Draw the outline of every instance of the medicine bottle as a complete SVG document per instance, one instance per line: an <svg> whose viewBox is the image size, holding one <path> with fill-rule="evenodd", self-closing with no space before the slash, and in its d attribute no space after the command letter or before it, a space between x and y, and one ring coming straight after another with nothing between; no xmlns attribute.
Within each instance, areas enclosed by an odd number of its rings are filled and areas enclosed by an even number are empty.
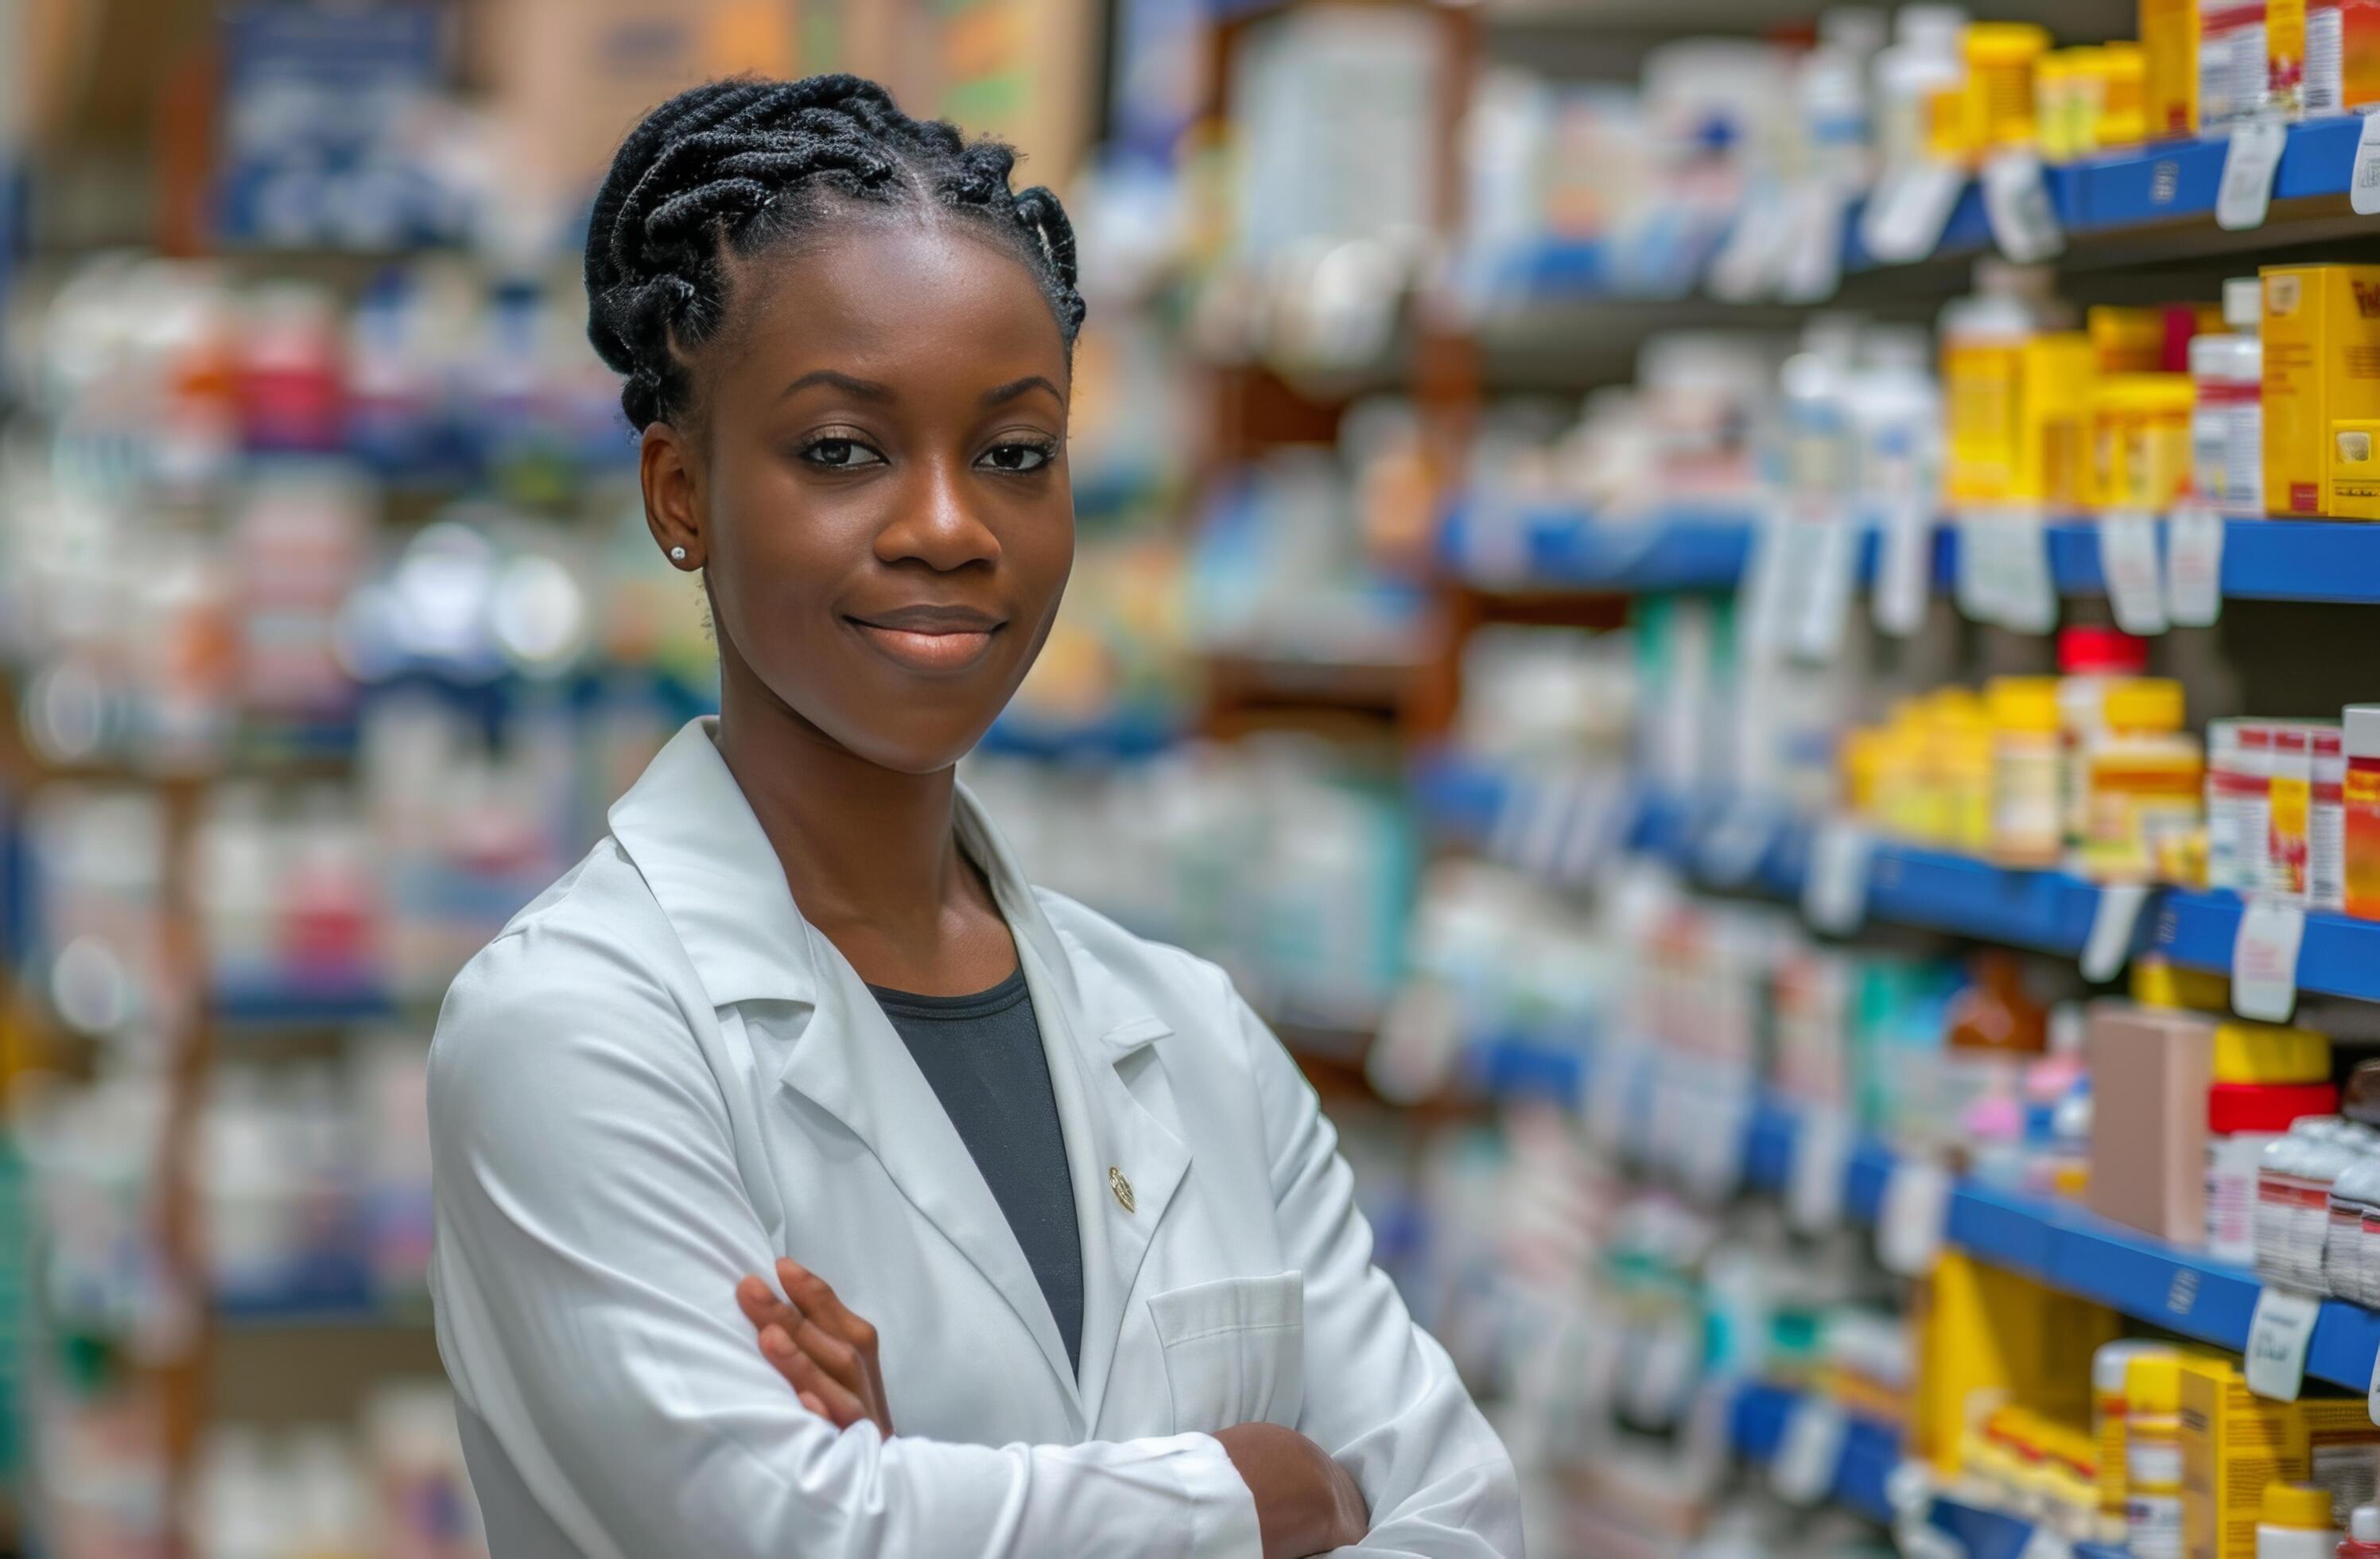
<svg viewBox="0 0 2380 1559"><path fill-rule="evenodd" d="M2180 1408L2180 1358L2176 1352L2147 1353L2131 1360L2126 1370L2126 1547L2132 1559L2180 1559L2182 1552L2182 1503L2183 1458Z"/></svg>
<svg viewBox="0 0 2380 1559"><path fill-rule="evenodd" d="M2187 350L2194 398L2191 414L2192 477L2195 494L2225 517L2255 518L2263 515L2262 427L2262 342L2257 333L2262 311L2260 280L2250 276L2224 283L2223 315L2228 330L2193 336Z"/></svg>
<svg viewBox="0 0 2380 1559"><path fill-rule="evenodd" d="M2273 1484L2265 1489L2256 1529L2255 1559L2334 1559L2338 1537L2334 1522L2332 1495L2325 1489L2297 1485Z"/></svg>
<svg viewBox="0 0 2380 1559"><path fill-rule="evenodd" d="M2082 850L2084 873L2102 882L2139 882L2153 879L2160 855L2200 824L2204 812L2204 758L2198 737L2182 733L2183 698L2180 683L2161 678L2131 678L2108 685L2100 705L2107 730L2086 748L2085 834Z"/></svg>
<svg viewBox="0 0 2380 1559"><path fill-rule="evenodd" d="M2052 677L2011 676L1992 678L1985 688L1985 702L1992 727L1991 857L2010 867L2055 867L2062 854L2059 681Z"/></svg>
<svg viewBox="0 0 2380 1559"><path fill-rule="evenodd" d="M2087 775L2085 759L2091 742L2105 731L2104 702L2106 689L2113 681L2143 676L2147 666L2147 640L2107 627L2075 626L2062 630L2058 640L2060 676L2058 692L2062 803L2066 847L2079 850L2087 825Z"/></svg>

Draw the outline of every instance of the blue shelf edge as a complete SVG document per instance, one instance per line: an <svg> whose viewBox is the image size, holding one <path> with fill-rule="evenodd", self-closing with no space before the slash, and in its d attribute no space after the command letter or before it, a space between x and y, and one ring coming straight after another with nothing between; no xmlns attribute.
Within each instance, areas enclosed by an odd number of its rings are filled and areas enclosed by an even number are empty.
<svg viewBox="0 0 2380 1559"><path fill-rule="evenodd" d="M1456 504L1441 518L1437 554L1441 568L1485 587L1594 590L1622 593L1718 592L1735 588L1751 555L1756 519L1740 507L1667 509L1640 523L1602 522L1580 508L1546 501L1517 505L1520 545L1488 547L1485 560L1475 532L1477 501ZM2380 604L2380 523L2274 518L2226 521L2221 586L2228 599L2357 604ZM2046 527L2052 579L2062 597L2089 598L2107 594L2095 522L2068 519ZM1936 530L1933 577L1937 590L1949 591L1957 579L1958 535L1947 522ZM1876 530L1864 526L1860 579L1873 581L1879 550Z"/></svg>
<svg viewBox="0 0 2380 1559"><path fill-rule="evenodd" d="M1855 1413L1848 1415L1848 1428L1827 1502L1888 1526L1895 1516L1888 1492L1888 1480L1900 1461L1900 1436L1894 1428ZM1763 1465L1775 1457L1802 1393L1755 1381L1738 1388L1730 1413L1730 1443L1740 1457Z"/></svg>
<svg viewBox="0 0 2380 1559"><path fill-rule="evenodd" d="M1872 857L1866 919L2064 956L2077 956L2086 943L2099 900L2098 885L2063 872L2010 868L1920 846L1879 843ZM1728 804L1718 798L1638 794L1621 836L1630 850L1656 857L1705 885L1791 900L1800 895L1811 840L1806 827L1781 818L1742 879L1712 881L1699 849ZM1510 808L1534 804L1537 793L1531 782L1455 755L1440 753L1415 765L1411 791L1425 819L1446 834L1477 845L1492 840ZM2163 889L2143 913L2132 950L2228 976L2243 903L2228 893ZM2380 1003L2380 922L2319 911L2307 915L2296 978L2301 993Z"/></svg>
<svg viewBox="0 0 2380 1559"><path fill-rule="evenodd" d="M1927 1523L1960 1542L1969 1559L2022 1559L2034 1537L2034 1525L2009 1513L1971 1505L1949 1496L1937 1495L1927 1512ZM2077 1541L2069 1546L2074 1559L2131 1559L2122 1547Z"/></svg>

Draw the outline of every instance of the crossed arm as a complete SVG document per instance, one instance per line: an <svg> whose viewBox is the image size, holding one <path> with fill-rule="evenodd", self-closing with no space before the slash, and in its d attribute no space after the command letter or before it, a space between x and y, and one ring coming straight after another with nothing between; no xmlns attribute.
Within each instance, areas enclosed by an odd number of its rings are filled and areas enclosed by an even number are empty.
<svg viewBox="0 0 2380 1559"><path fill-rule="evenodd" d="M894 1434L880 1364L880 1338L876 1327L846 1308L825 1280L787 1258L775 1263L781 1293L758 1275L746 1275L735 1287L738 1306L757 1330L759 1350L808 1409L844 1430L865 1419L888 1439ZM1215 1435L1255 1498L1265 1559L1301 1559L1362 1541L1369 1525L1364 1497L1352 1477L1318 1444L1294 1430L1263 1421L1225 1428Z"/></svg>
<svg viewBox="0 0 2380 1559"><path fill-rule="evenodd" d="M1121 1533L1146 1553L1208 1559L1302 1554L1338 1544L1407 1559L1518 1559L1519 1493L1510 1463L1437 1345L1417 1328L1378 1267L1334 1135L1292 1061L1216 970L1214 1000L1232 1004L1256 1077L1269 1196L1305 1288L1305 1405L1297 1431L1257 1425L1112 1443L987 1445L883 1433L872 1338L799 1278L765 1321L737 1314L727 1296L776 1254L745 1189L729 1097L695 1041L674 998L641 970L543 956L534 944L576 934L551 928L492 945L450 993L431 1065L440 1344L471 1432L503 1465L516 1537L603 1556L688 1550L759 1557L800 1533L803 1551L861 1559L915 1553L1010 1556L1115 1552ZM809 1365L758 1347L772 1323Z"/></svg>

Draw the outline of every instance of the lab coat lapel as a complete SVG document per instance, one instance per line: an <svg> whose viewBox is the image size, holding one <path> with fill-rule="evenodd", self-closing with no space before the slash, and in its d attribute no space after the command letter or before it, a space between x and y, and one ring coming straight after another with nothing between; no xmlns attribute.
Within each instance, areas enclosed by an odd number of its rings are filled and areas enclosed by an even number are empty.
<svg viewBox="0 0 2380 1559"><path fill-rule="evenodd" d="M873 994L825 936L804 925L820 974L817 1006L784 1062L781 1080L834 1115L868 1147L918 1212L967 1258L1030 1330L1049 1369L1063 1384L1071 1409L1089 1423L1066 1346L1046 1297L1010 1224L949 1115Z"/></svg>
<svg viewBox="0 0 2380 1559"><path fill-rule="evenodd" d="M1172 1030L1133 995L1130 986L1053 927L999 834L963 786L958 804L961 838L987 875L1016 943L1039 1024L1065 1145L1083 1252L1084 1282L1081 1390L1087 1432L1097 1430L1125 1311L1151 1242L1190 1165L1190 1151L1159 1111L1172 1113L1172 1096L1153 1045Z"/></svg>
<svg viewBox="0 0 2380 1559"><path fill-rule="evenodd" d="M921 1215L966 1257L1023 1321L1063 1389L1070 1411L1083 1415L1082 1395L1054 1317L1004 1214L936 1095L875 998L834 945L800 916L771 846L714 743L715 720L706 716L686 725L608 814L613 833L673 924L711 1002L722 1007L751 1003L779 1005L789 1049L778 1070L779 1080L832 1114L863 1142ZM1066 1124L1078 1209L1083 1168L1073 1155L1074 1125Z"/></svg>

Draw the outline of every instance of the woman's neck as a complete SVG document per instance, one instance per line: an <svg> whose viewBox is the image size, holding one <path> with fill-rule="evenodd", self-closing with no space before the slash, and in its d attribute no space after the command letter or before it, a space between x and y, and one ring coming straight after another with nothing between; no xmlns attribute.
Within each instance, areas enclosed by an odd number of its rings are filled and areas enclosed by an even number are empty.
<svg viewBox="0 0 2380 1559"><path fill-rule="evenodd" d="M995 984L1014 968L1014 949L988 885L957 846L954 769L911 775L860 759L732 668L723 676L716 745L773 847L802 917L829 938L868 982L924 993L957 994Z"/></svg>

